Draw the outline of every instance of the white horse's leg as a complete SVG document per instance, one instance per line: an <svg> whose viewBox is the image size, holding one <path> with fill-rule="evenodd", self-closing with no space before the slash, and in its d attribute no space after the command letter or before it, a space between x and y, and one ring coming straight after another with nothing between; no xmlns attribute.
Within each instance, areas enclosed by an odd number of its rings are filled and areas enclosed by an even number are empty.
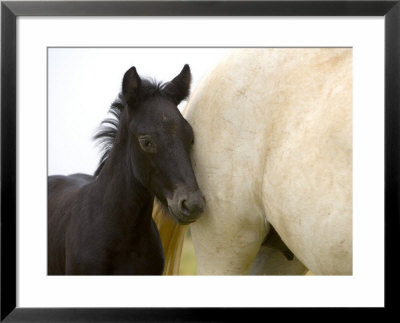
<svg viewBox="0 0 400 323"><path fill-rule="evenodd" d="M206 206L205 210L199 219L191 225L191 229L197 262L197 273L205 275L247 275L252 263L267 232L264 207L261 199L264 152L258 147L263 145L262 141L258 138L263 132L264 125L253 121L257 116L249 115L247 109L236 109L234 114L216 109L217 103L229 108L232 104L231 94L227 94L223 97L216 92L214 87L208 88L213 82L204 82L205 89L199 88L199 96L195 95L191 96L186 117L193 127L195 135L195 144L192 151L193 166L199 185L203 190L206 200ZM247 101L243 97L235 103L240 105L241 100ZM201 95L201 93L211 93L212 95ZM257 143L256 147L248 143ZM209 115L214 115L211 121ZM218 81L219 86L224 86Z"/></svg>
<svg viewBox="0 0 400 323"><path fill-rule="evenodd" d="M248 274L252 263L256 256L262 242L264 240L265 230L263 221L257 221L257 219L251 219L248 221L242 221L247 217L234 212L230 214L234 220L228 223L223 220L219 222L217 217L210 216L211 212L206 211L199 220L191 225L191 230L197 262L197 275L244 275ZM229 207L221 205L211 214L221 214Z"/></svg>

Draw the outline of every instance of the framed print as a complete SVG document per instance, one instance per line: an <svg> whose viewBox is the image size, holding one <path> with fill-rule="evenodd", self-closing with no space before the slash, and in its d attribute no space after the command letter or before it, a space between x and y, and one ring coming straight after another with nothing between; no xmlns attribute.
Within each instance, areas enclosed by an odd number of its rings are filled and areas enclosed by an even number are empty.
<svg viewBox="0 0 400 323"><path fill-rule="evenodd" d="M392 264L398 243L399 111L400 1L121 1L61 2L3 1L1 7L1 186L1 320L6 322L33 321L71 322L98 321L126 322L131 321L237 321L239 315L263 315L268 308L361 308L371 307L391 309L394 305L389 290L398 281ZM99 159L95 153L86 170L78 164L91 150L90 146L78 147L81 142L91 138L96 127L107 115L110 95L117 95L127 66L135 65L139 74L143 73L165 80L180 76L184 79L190 65L195 88L203 76L199 66L206 70L226 53L239 48L253 49L318 48L344 50L351 55L353 89L353 220L354 236L352 273L346 276L219 276L211 274L204 276L85 276L62 276L48 272L47 215L47 175L81 172L94 173ZM147 151L154 140L139 134L141 151ZM158 87L172 97L178 108L185 95L175 99L167 84ZM189 197L194 209L202 209L200 194ZM56 157L79 165L66 169L60 168ZM88 108L91 104L104 107L98 114ZM77 109L73 123L64 112L71 113ZM123 100L129 101L129 94L123 85ZM64 126L67 130L57 142L55 133L62 132ZM107 128L105 136L112 137L116 135ZM91 131L86 133L79 132L84 127ZM345 84L344 73L339 84ZM79 126L78 119L87 124ZM113 80L109 83L95 80Z"/></svg>

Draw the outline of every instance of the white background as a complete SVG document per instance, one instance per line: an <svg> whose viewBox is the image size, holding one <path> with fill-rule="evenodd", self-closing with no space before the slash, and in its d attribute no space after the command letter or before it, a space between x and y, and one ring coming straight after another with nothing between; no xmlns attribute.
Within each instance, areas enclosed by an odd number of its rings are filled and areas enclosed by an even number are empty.
<svg viewBox="0 0 400 323"><path fill-rule="evenodd" d="M383 306L383 153L384 117L383 93L384 18L265 18L48 18L19 18L18 25L18 250L18 307L81 307L210 306ZM352 46L354 74L353 179L354 203L354 274L350 277L242 277L53 277L46 277L46 229L47 133L46 48L55 46L193 46L197 47L208 46ZM120 64L104 101L82 105L78 109L90 109L89 116L93 113L91 109L102 109L101 113L88 127L89 138L105 115L109 105L119 90L121 74L133 64L142 73L141 67L134 60ZM180 62L161 75L160 69L143 68L143 73L166 81L177 74L185 62ZM94 80L80 70L74 70L77 82L74 88L80 91ZM113 67L100 65L94 79L102 80ZM92 142L90 147L79 155L97 154ZM79 146L84 139L77 135L72 147ZM65 93L59 90L66 100L77 93ZM78 171L92 172L96 165L86 168ZM68 130L70 134L78 129L80 125ZM75 151L69 150L68 155L75 155ZM59 169L53 171L70 172Z"/></svg>
<svg viewBox="0 0 400 323"><path fill-rule="evenodd" d="M131 66L135 66L139 74L162 81L169 81L178 74L186 62L190 65L193 78L192 87L194 88L203 75L209 71L223 55L231 49L217 48L55 48L48 48L48 175L59 174L68 174L80 172L93 174L98 164L100 153L92 138L101 121L107 117L107 111L121 89L123 75ZM180 107L184 106L185 102L181 103Z"/></svg>

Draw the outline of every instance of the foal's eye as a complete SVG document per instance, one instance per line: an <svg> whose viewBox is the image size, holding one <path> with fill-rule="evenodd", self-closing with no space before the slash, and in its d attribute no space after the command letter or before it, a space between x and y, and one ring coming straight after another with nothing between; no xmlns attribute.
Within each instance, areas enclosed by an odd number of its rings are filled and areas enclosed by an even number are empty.
<svg viewBox="0 0 400 323"><path fill-rule="evenodd" d="M140 145L142 149L148 152L155 152L155 145L149 136L142 136L138 138L139 142Z"/></svg>
<svg viewBox="0 0 400 323"><path fill-rule="evenodd" d="M151 147L152 145L151 141L146 139L142 139L144 140L141 140L141 144L145 147Z"/></svg>

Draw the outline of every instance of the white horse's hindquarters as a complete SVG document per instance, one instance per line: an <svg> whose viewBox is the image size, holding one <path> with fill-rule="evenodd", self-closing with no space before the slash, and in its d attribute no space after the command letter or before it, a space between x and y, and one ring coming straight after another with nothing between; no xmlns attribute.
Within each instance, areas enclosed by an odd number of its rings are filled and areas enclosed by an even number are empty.
<svg viewBox="0 0 400 323"><path fill-rule="evenodd" d="M280 135L280 144L269 152L265 167L263 189L263 198L268 219L288 246L305 265L316 274L352 274L352 74L351 49L328 52L304 65L307 69L306 78L314 81L310 83L299 78L297 82L297 102L288 101L286 118L277 120L276 126L285 133Z"/></svg>

